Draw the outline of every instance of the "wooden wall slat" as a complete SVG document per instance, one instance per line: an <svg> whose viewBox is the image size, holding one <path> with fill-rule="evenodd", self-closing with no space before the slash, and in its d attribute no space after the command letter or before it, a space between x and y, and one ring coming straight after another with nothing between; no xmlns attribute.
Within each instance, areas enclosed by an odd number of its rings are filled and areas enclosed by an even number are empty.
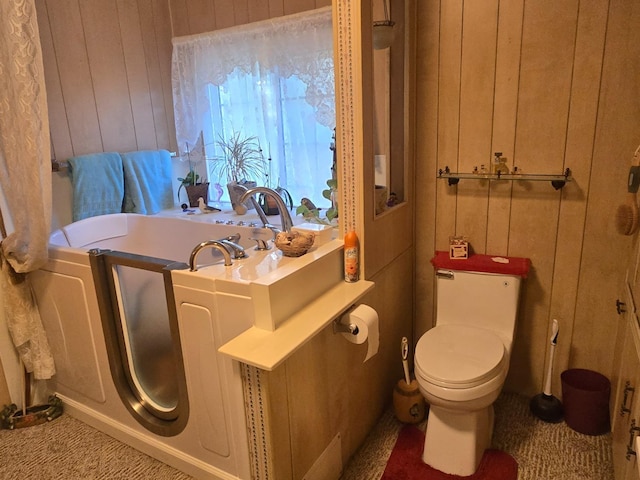
<svg viewBox="0 0 640 480"><path fill-rule="evenodd" d="M159 72L158 79L161 88L152 87L153 93L162 96L162 104L158 104L153 97L154 112L158 109L165 113L156 120L156 127L159 147L168 149L175 152L177 148L176 144L171 75L171 57L172 51L170 22L172 17L166 0L152 0L153 14L153 28L145 29L149 42L145 39L145 51L148 65L152 62L157 62L157 67ZM152 45L153 50L147 51L147 43Z"/></svg>
<svg viewBox="0 0 640 480"><path fill-rule="evenodd" d="M496 60L497 23L498 17L498 0L481 2L465 2L463 16L460 100L459 139L459 158L458 167L464 171L471 171L473 167L483 163L489 167L492 158L491 139Z"/></svg>
<svg viewBox="0 0 640 480"><path fill-rule="evenodd" d="M241 25L246 24L250 22L250 18L248 8L248 0L235 0L233 4L234 12L234 25Z"/></svg>
<svg viewBox="0 0 640 480"><path fill-rule="evenodd" d="M465 2L463 14L459 128L458 158L458 170L467 172L472 171L474 166L485 165L487 169L491 169L491 138L496 51L498 1L488 2ZM483 253L486 248L487 212L489 197L489 182L461 182L457 188L457 208L456 233L473 239L474 252Z"/></svg>
<svg viewBox="0 0 640 480"><path fill-rule="evenodd" d="M166 39L167 34L170 39L168 8L165 3L157 0L138 0L137 5L139 16L142 46L144 53L144 62L149 91L148 91L154 136L157 148L175 150L175 129L173 125L173 111L170 86L170 78L165 78L168 73L167 67L161 68L170 56L171 46ZM141 90L140 95L144 94Z"/></svg>
<svg viewBox="0 0 640 480"><path fill-rule="evenodd" d="M438 146L438 167L443 168L448 165L454 172L458 170L459 123L460 95L460 78L462 39L462 10L463 2L457 1L440 2L440 19L439 60L438 70L439 76L438 119L437 124ZM444 181L437 186L436 238L436 249L448 249L449 236L457 234L456 227L457 208L456 195L456 187L449 187Z"/></svg>
<svg viewBox="0 0 640 480"><path fill-rule="evenodd" d="M52 158L67 159L73 150L70 135L68 119L65 110L57 59L54 47L47 5L45 0L36 0L36 6L39 23L39 30L42 49L44 69L46 73L45 78L49 116L49 126L51 134L51 150Z"/></svg>
<svg viewBox="0 0 640 480"><path fill-rule="evenodd" d="M270 17L275 17L284 15L284 6L285 0L268 0L269 12Z"/></svg>
<svg viewBox="0 0 640 480"><path fill-rule="evenodd" d="M118 0L117 7L128 87L136 142L136 149L154 149L158 147L155 131L149 81L141 29L141 23L137 3L133 3L127 0Z"/></svg>
<svg viewBox="0 0 640 480"><path fill-rule="evenodd" d="M419 221L415 221L415 238L414 242L416 262L415 274L414 317L414 334L419 335L432 327L434 316L434 292L435 278L433 269L428 261L433 255L436 248L435 226L436 222L437 188L445 182L433 181L438 167L438 130L427 126L437 125L439 86L439 51L437 47L440 35L439 2L428 2L421 6L417 17L416 58L423 59L416 64L416 105L420 105L416 110L416 163L413 190L418 195L415 208L420 211Z"/></svg>
<svg viewBox="0 0 640 480"><path fill-rule="evenodd" d="M249 22L255 22L264 20L272 17L269 10L269 2L262 0L247 0L248 18Z"/></svg>
<svg viewBox="0 0 640 480"><path fill-rule="evenodd" d="M187 0L168 0L169 11L175 14L171 14L171 37L178 37L191 34L191 31L189 23L189 15L184 13L184 12L188 12L187 4ZM183 14L179 13L183 12Z"/></svg>
<svg viewBox="0 0 640 480"><path fill-rule="evenodd" d="M66 153L62 147L55 147L60 160L64 154L70 156L103 151L103 144L98 120L98 116L84 35L84 31L78 0L60 0L53 2L47 2L52 38L57 61L57 71L59 75L64 106L66 116L68 120L72 151ZM50 75L46 70L44 75ZM54 146L58 140L54 139Z"/></svg>
<svg viewBox="0 0 640 480"><path fill-rule="evenodd" d="M81 2L80 7L94 95L98 114L103 147L105 151L136 150L136 144L129 92L123 54L123 49L116 5L114 2L90 1L92 2Z"/></svg>
<svg viewBox="0 0 640 480"><path fill-rule="evenodd" d="M237 25L235 18L234 7L235 0L215 0L216 29L220 29L229 27ZM173 9L171 14L176 15L176 13Z"/></svg>
<svg viewBox="0 0 640 480"><path fill-rule="evenodd" d="M519 91L515 156L515 162L527 172L553 173L553 169L561 169L565 146L565 135L568 115L576 24L579 2L575 0L558 3L551 0L525 3Z"/></svg>
<svg viewBox="0 0 640 480"><path fill-rule="evenodd" d="M287 15L301 12L314 9L316 8L316 0L285 0L284 5L284 14Z"/></svg>
<svg viewBox="0 0 640 480"><path fill-rule="evenodd" d="M189 34L193 34L211 31L216 29L216 2L213 0L189 0L186 4L187 21L186 22L189 26ZM176 10L172 10L172 12L177 12ZM177 17L180 15L175 15L173 16Z"/></svg>
<svg viewBox="0 0 640 480"><path fill-rule="evenodd" d="M494 89L494 109L492 121L492 144L491 153L500 152L506 157L509 168L513 169L519 79L521 39L524 4L524 0L514 0L506 2L500 2L498 12L495 84ZM490 187L490 193L487 216L486 253L505 255L508 250L512 190L514 185L510 182L493 182Z"/></svg>

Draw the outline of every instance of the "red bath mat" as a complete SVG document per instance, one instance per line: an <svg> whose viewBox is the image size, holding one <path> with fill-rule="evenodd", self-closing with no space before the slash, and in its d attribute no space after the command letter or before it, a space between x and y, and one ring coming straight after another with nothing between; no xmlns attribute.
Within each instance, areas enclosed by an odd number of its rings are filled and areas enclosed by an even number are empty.
<svg viewBox="0 0 640 480"><path fill-rule="evenodd" d="M424 432L412 425L407 425L401 430L384 472L380 480L453 480L457 479L480 480L517 480L518 464L510 455L505 452L491 449L486 451L482 459L477 472L470 476L462 476L446 474L437 470L422 462L422 453L424 445Z"/></svg>

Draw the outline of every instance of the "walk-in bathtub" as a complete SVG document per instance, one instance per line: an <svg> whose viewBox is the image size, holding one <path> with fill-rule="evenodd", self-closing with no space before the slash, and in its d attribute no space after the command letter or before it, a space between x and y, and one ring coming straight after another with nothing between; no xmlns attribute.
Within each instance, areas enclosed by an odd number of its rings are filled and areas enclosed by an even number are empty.
<svg viewBox="0 0 640 480"><path fill-rule="evenodd" d="M46 267L33 274L32 280L44 326L53 351L57 372L50 386L63 401L66 412L156 458L198 478L251 479L251 458L243 395L242 369L239 363L218 353L219 347L254 324L256 313L251 301L253 280L277 268L285 261L277 250L256 251L254 238L270 239L273 233L263 228L215 223L213 215L176 218L127 214L117 214L85 219L54 232L50 239L50 259ZM224 238L238 232L249 257L226 267L217 249L205 250L197 255L198 271L192 273L187 266L192 249L202 241Z"/></svg>

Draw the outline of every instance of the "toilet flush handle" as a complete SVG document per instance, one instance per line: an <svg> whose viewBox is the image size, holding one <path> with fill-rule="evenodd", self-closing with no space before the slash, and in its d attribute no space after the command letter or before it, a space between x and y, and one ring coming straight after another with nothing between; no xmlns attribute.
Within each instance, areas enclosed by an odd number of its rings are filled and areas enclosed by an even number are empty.
<svg viewBox="0 0 640 480"><path fill-rule="evenodd" d="M454 279L454 273L451 271L445 271L439 270L436 272L436 276L440 278L453 279Z"/></svg>

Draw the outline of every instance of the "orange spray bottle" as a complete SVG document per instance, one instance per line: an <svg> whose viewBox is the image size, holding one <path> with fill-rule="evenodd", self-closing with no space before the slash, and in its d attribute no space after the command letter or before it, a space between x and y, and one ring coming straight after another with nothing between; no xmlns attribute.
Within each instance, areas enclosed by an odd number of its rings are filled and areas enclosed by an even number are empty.
<svg viewBox="0 0 640 480"><path fill-rule="evenodd" d="M350 283L359 281L359 241L355 231L350 231L345 235L344 242L344 267L345 281Z"/></svg>

